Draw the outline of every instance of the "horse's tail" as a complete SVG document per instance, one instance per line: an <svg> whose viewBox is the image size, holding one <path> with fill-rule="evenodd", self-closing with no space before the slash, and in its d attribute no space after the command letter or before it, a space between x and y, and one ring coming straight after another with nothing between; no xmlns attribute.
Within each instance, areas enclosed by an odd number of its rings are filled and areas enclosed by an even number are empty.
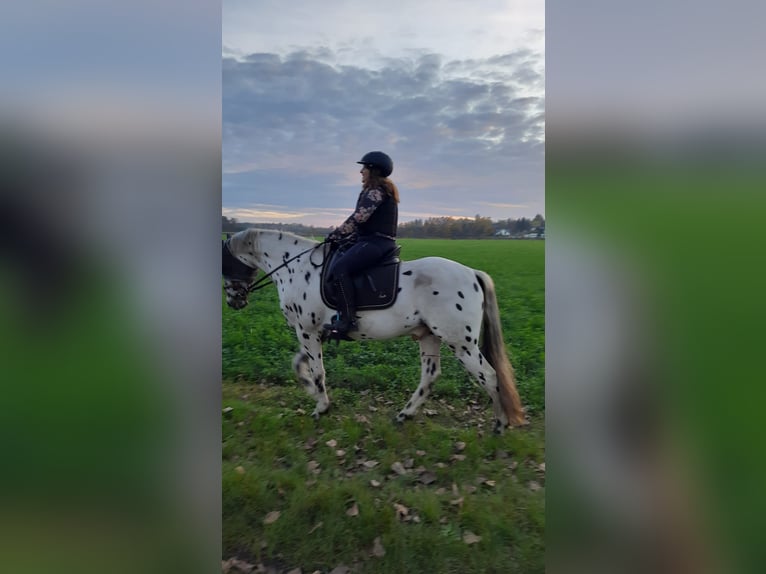
<svg viewBox="0 0 766 574"><path fill-rule="evenodd" d="M484 272L475 270L476 275L484 294L483 320L481 350L482 354L496 371L498 390L501 405L511 426L517 426L525 424L524 412L516 386L513 369L505 348L499 311L494 284L490 276Z"/></svg>

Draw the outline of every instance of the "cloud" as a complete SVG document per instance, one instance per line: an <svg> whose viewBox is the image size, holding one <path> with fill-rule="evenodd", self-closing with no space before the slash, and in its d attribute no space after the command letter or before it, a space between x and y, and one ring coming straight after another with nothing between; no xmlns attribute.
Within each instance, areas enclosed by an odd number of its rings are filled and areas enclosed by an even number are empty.
<svg viewBox="0 0 766 574"><path fill-rule="evenodd" d="M352 208L360 182L356 160L369 150L382 149L395 159L394 179L400 186L409 212L440 214L433 204L437 191L440 205L460 205L463 211L474 214L491 203L505 206L497 217L516 216L510 212L535 203L531 210L543 211L544 106L543 93L529 87L543 81L540 57L526 49L481 60L448 61L441 54L421 53L411 57L387 58L379 69L341 64L339 54L327 48L297 50L286 54L262 53L223 57L223 97L224 207L245 209L250 203L274 196L302 213L328 208ZM518 86L522 76L525 86Z"/></svg>

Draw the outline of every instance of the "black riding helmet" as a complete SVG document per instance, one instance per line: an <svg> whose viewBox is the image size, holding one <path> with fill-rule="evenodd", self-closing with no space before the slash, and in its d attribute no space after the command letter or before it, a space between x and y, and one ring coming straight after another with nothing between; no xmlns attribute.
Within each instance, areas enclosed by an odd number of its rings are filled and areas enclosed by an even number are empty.
<svg viewBox="0 0 766 574"><path fill-rule="evenodd" d="M386 154L379 151L373 151L364 155L362 159L356 163L366 166L368 169L376 169L382 177L387 177L393 172L393 160Z"/></svg>

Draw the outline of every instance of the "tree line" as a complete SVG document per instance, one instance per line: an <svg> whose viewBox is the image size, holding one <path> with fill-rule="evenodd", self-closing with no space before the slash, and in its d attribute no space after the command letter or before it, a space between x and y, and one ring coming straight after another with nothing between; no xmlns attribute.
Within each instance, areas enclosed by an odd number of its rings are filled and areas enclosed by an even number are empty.
<svg viewBox="0 0 766 574"><path fill-rule="evenodd" d="M545 219L539 214L532 218L507 219L494 221L490 218L477 215L473 218L458 218L440 217L415 220L398 224L398 236L406 238L447 238L458 239L495 237L501 234L506 237L524 237L530 234L544 237ZM222 232L233 233L251 227L257 227L265 229L276 229L304 236L326 236L333 227L318 227L295 223L256 223L240 222L233 218L222 216Z"/></svg>
<svg viewBox="0 0 766 574"><path fill-rule="evenodd" d="M398 225L398 233L400 237L424 238L449 238L456 239L493 237L502 232L507 232L508 236L519 237L534 232L544 234L545 222L543 215L538 214L532 219L525 218L500 220L494 221L490 218L477 215L472 219L468 218L455 218L443 217L423 219L418 219Z"/></svg>

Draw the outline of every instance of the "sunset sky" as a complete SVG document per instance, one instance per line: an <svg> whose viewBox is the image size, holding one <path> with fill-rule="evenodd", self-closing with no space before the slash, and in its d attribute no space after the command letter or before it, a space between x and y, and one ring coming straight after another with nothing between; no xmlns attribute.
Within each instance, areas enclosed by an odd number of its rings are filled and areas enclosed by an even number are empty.
<svg viewBox="0 0 766 574"><path fill-rule="evenodd" d="M291 222L327 226L337 225L352 211L360 186L358 159L367 151L380 150L392 156L395 167L392 177L401 191L400 221L440 216L471 217L477 214L495 219L527 217L545 213L544 198L544 24L544 2L523 1L392 1L369 6L342 0L331 0L321 3L227 0L223 2L223 214L247 222Z"/></svg>

